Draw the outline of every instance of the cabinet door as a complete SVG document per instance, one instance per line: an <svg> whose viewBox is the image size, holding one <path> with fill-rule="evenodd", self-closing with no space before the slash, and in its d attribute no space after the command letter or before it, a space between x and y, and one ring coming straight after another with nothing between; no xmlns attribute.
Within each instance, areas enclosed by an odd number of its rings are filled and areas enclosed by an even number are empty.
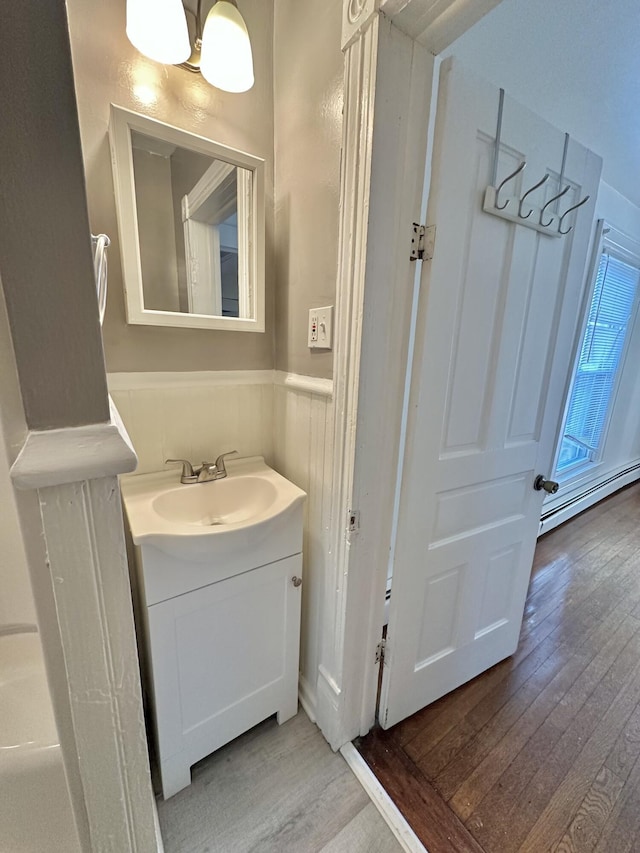
<svg viewBox="0 0 640 853"><path fill-rule="evenodd" d="M151 663L159 755L161 762L181 753L189 766L275 712L280 723L297 713L297 699L301 587L293 586L292 577L301 575L301 554L233 577L149 607L148 611Z"/></svg>

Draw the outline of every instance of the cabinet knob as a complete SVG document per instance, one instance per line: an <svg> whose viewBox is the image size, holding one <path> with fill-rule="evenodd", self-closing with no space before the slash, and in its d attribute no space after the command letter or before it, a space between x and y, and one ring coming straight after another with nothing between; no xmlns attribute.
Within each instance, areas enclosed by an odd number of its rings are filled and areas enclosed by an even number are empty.
<svg viewBox="0 0 640 853"><path fill-rule="evenodd" d="M298 576L293 576L291 580L294 587L300 587L302 583L302 578L296 577Z"/></svg>

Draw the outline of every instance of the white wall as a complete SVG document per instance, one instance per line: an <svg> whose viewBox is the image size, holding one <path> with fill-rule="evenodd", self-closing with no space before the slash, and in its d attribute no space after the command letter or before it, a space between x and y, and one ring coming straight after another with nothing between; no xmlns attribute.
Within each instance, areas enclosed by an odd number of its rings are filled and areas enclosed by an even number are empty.
<svg viewBox="0 0 640 853"><path fill-rule="evenodd" d="M640 208L622 194L606 183L602 181L599 188L595 214L597 218L602 218L606 219L619 230L631 235L638 235L636 239L640 238Z"/></svg>
<svg viewBox="0 0 640 853"><path fill-rule="evenodd" d="M320 661L320 641L324 602L328 600L326 585L330 574L328 567L330 557L328 536L330 520L333 455L333 400L326 392L318 393L312 386L295 388L280 384L274 388L274 468L307 493L304 515L303 572L300 661L300 695L306 710L312 720L316 720L317 687L318 669Z"/></svg>
<svg viewBox="0 0 640 853"><path fill-rule="evenodd" d="M506 91L535 112L604 158L603 179L640 205L640 183L636 177L640 172L640 91L637 82L640 78L640 19L637 0L505 0L453 44L444 55L454 54L466 65Z"/></svg>
<svg viewBox="0 0 640 853"><path fill-rule="evenodd" d="M220 453L237 450L240 456L263 455L268 464L273 463L273 371L243 371L221 372L207 372L138 374L134 373L108 374L108 382L111 395L122 418L138 456L137 475L166 469L165 460L169 458L184 458L196 463L215 460ZM180 470L176 466L176 481Z"/></svg>

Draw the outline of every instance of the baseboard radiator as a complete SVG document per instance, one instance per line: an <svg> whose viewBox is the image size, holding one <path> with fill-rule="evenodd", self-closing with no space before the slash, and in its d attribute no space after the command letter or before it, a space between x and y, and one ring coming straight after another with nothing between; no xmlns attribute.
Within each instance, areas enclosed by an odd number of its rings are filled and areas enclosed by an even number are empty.
<svg viewBox="0 0 640 853"><path fill-rule="evenodd" d="M542 513L540 525L540 534L547 532L554 527L562 523L618 490L640 478L640 461L618 471L606 478L598 481L580 491L573 494L565 501Z"/></svg>

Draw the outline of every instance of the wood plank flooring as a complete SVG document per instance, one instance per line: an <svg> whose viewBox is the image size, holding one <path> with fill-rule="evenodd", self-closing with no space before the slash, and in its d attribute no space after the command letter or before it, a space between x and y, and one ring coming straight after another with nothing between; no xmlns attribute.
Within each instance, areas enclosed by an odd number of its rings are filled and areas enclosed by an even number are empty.
<svg viewBox="0 0 640 853"><path fill-rule="evenodd" d="M431 853L640 853L640 486L634 484L541 538L536 550L519 645L515 655L386 732L377 729L356 745Z"/></svg>
<svg viewBox="0 0 640 853"><path fill-rule="evenodd" d="M317 727L300 710L297 716L280 727L271 718L193 766L191 786L166 801L158 800L158 811L165 853L401 853L401 846L340 754L333 753Z"/></svg>

